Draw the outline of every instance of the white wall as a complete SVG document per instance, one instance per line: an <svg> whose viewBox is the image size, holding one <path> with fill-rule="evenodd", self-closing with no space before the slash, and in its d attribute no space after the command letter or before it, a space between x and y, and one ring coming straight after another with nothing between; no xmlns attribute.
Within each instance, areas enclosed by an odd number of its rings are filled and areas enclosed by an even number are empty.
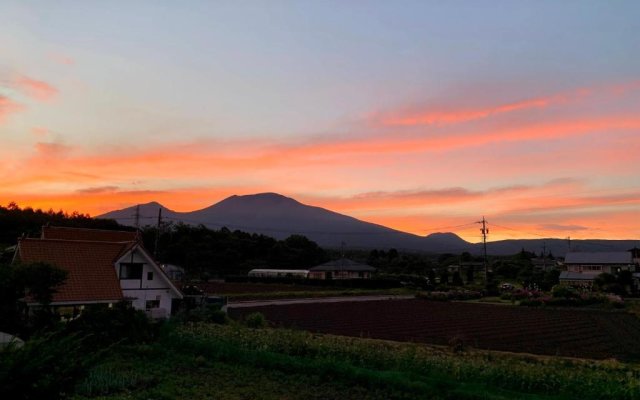
<svg viewBox="0 0 640 400"><path fill-rule="evenodd" d="M141 279L120 279L120 284L125 298L133 298L132 305L135 309L146 310L146 302L160 298L160 303L159 308L166 310L166 316L170 315L171 311L172 299L177 297L160 270L155 267L140 251L135 250L132 257L128 254L116 263L115 267L119 279L120 277L120 263L143 263ZM152 279L148 279L148 273L152 273Z"/></svg>

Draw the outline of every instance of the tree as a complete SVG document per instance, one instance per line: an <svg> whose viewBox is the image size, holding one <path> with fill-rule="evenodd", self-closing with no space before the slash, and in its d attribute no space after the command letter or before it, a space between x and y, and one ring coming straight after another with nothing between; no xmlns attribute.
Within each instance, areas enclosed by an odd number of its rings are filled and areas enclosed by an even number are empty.
<svg viewBox="0 0 640 400"><path fill-rule="evenodd" d="M623 270L619 272L618 273L616 277L616 281L621 287L624 292L627 293L633 288L633 275L631 271L627 270Z"/></svg>
<svg viewBox="0 0 640 400"><path fill-rule="evenodd" d="M28 295L32 296L34 300L43 306L48 307L52 300L54 294L59 286L63 284L67 278L68 272L50 264L41 262L37 262L18 266L16 269L16 275L17 283L25 290Z"/></svg>
<svg viewBox="0 0 640 400"><path fill-rule="evenodd" d="M469 265L466 272L467 282L467 284L473 284L474 282L474 267L473 265Z"/></svg>
<svg viewBox="0 0 640 400"><path fill-rule="evenodd" d="M43 306L41 312L35 314L36 319L32 322L37 327L47 326L52 320L52 315L49 307L56 289L66 280L67 272L47 263L34 263L22 265L0 265L0 330L12 333L24 333L28 321L23 319L21 303L20 299L28 295Z"/></svg>
<svg viewBox="0 0 640 400"><path fill-rule="evenodd" d="M393 260L399 257L399 253L398 252L395 248L392 248L388 251L387 256L389 260Z"/></svg>
<svg viewBox="0 0 640 400"><path fill-rule="evenodd" d="M460 258L461 262L468 262L472 261L472 257L470 253L465 251L466 252L461 253L461 254Z"/></svg>
<svg viewBox="0 0 640 400"><path fill-rule="evenodd" d="M455 271L453 274L452 281L452 285L455 286L463 286L464 284L463 282L460 274L459 271Z"/></svg>
<svg viewBox="0 0 640 400"><path fill-rule="evenodd" d="M623 287L618 283L616 278L613 274L607 273L602 273L595 277L593 285L596 289L603 292L619 294L623 294Z"/></svg>
<svg viewBox="0 0 640 400"><path fill-rule="evenodd" d="M449 283L449 274L447 268L443 268L440 274L440 284L444 284L445 285Z"/></svg>
<svg viewBox="0 0 640 400"><path fill-rule="evenodd" d="M435 285L436 281L436 276L435 272L431 267L428 272L428 278L429 282L431 285Z"/></svg>

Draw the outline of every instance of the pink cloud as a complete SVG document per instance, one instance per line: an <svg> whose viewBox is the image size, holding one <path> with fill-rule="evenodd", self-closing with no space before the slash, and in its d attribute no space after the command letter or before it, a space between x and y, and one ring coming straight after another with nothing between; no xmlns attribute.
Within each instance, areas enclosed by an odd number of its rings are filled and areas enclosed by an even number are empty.
<svg viewBox="0 0 640 400"><path fill-rule="evenodd" d="M42 127L34 127L31 129L31 133L35 136L41 138L46 136L50 133L49 129Z"/></svg>
<svg viewBox="0 0 640 400"><path fill-rule="evenodd" d="M10 115L24 110L25 108L24 106L14 101L9 98L0 95L0 123L4 123L9 116Z"/></svg>
<svg viewBox="0 0 640 400"><path fill-rule="evenodd" d="M75 59L64 54L58 53L51 53L50 55L49 53L49 58L54 62L58 64L65 65L74 65L75 63Z"/></svg>
<svg viewBox="0 0 640 400"><path fill-rule="evenodd" d="M640 81L630 81L617 84L595 86L590 88L579 88L571 91L553 94L547 96L527 98L520 100L503 102L492 105L486 105L487 99L477 99L475 103L485 103L478 106L465 106L460 104L470 101L465 98L456 99L452 104L445 104L439 103L428 105L424 107L412 107L408 109L391 111L374 114L371 120L373 124L385 127L443 126L462 123L514 112L549 108L554 106L570 104L593 98L603 98L618 97L634 91L640 90Z"/></svg>
<svg viewBox="0 0 640 400"><path fill-rule="evenodd" d="M25 76L21 76L16 82L18 86L24 93L30 97L39 101L48 101L54 98L58 94L58 90L51 85L43 81L33 79Z"/></svg>

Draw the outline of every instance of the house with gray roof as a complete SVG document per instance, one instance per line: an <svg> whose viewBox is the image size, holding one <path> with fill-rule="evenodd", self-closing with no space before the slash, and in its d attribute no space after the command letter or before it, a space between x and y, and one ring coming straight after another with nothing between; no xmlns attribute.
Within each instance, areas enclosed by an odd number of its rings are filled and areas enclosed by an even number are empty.
<svg viewBox="0 0 640 400"><path fill-rule="evenodd" d="M328 280L333 279L367 279L371 278L371 274L377 270L375 268L365 264L361 264L346 258L343 258L331 261L326 263L309 269L308 279L324 279Z"/></svg>
<svg viewBox="0 0 640 400"><path fill-rule="evenodd" d="M564 264L565 271L562 271L559 278L561 283L582 286L591 286L594 280L599 274L604 273L614 274L626 270L635 272L637 266L634 262L632 253L628 251L620 251L616 252L570 252L566 254Z"/></svg>

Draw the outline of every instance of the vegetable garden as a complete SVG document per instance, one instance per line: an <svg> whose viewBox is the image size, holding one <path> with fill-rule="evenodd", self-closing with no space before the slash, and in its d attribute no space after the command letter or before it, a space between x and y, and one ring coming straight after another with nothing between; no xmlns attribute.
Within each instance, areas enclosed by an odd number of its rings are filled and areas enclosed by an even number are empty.
<svg viewBox="0 0 640 400"><path fill-rule="evenodd" d="M455 342L463 346L502 351L599 359L615 358L622 360L640 360L640 320L634 315L619 311L606 311L571 309L544 309L455 302L438 302L422 300L387 300L381 301L278 305L236 309L230 308L229 313L232 318L239 319L257 311L263 313L272 325L297 328L314 332L349 336L446 345Z"/></svg>

